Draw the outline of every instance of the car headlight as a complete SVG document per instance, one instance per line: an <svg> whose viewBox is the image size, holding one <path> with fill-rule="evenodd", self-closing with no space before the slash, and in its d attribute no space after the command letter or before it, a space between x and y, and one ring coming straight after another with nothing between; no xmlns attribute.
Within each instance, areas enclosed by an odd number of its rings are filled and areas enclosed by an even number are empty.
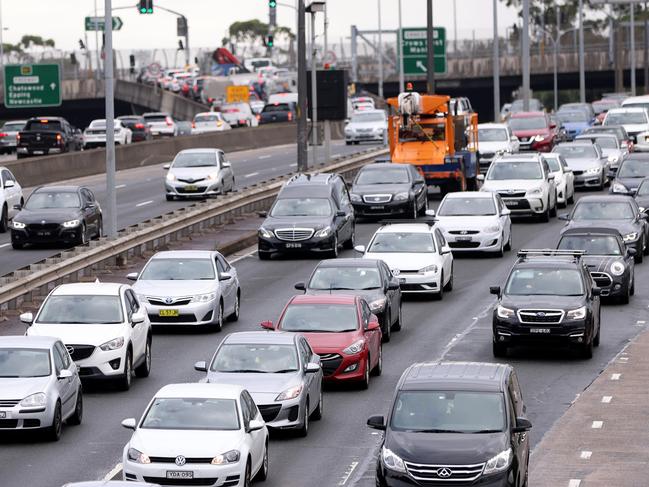
<svg viewBox="0 0 649 487"><path fill-rule="evenodd" d="M615 262L611 264L610 269L611 273L616 276L620 276L624 273L625 269L625 265L620 262Z"/></svg>
<svg viewBox="0 0 649 487"><path fill-rule="evenodd" d="M79 226L81 222L79 219L74 219L76 220L72 220L64 222L62 225L65 228L71 228Z"/></svg>
<svg viewBox="0 0 649 487"><path fill-rule="evenodd" d="M397 201L404 201L409 199L409 193L407 192L401 192L394 195L394 200Z"/></svg>
<svg viewBox="0 0 649 487"><path fill-rule="evenodd" d="M215 299L216 297L216 293L208 293L204 294L200 294L195 296L191 299L192 304L198 302L203 303L211 301Z"/></svg>
<svg viewBox="0 0 649 487"><path fill-rule="evenodd" d="M319 237L321 238L329 236L331 232L331 228L330 227L326 227L320 230L319 230L315 233L315 237Z"/></svg>
<svg viewBox="0 0 649 487"><path fill-rule="evenodd" d="M122 348L124 344L124 337L120 337L113 339L103 344L98 347L103 351L107 351L116 350Z"/></svg>
<svg viewBox="0 0 649 487"><path fill-rule="evenodd" d="M14 229L24 229L26 226L26 224L14 220L12 223Z"/></svg>
<svg viewBox="0 0 649 487"><path fill-rule="evenodd" d="M632 242L638 239L638 234L637 232L633 232L631 233L625 234L623 237L624 242Z"/></svg>
<svg viewBox="0 0 649 487"><path fill-rule="evenodd" d="M587 169L583 172L586 174L599 174L602 170L602 168L600 167L595 167Z"/></svg>
<svg viewBox="0 0 649 487"><path fill-rule="evenodd" d="M514 310L498 305L497 310L497 316L501 318L512 318L514 315Z"/></svg>
<svg viewBox="0 0 649 487"><path fill-rule="evenodd" d="M381 452L381 458L384 466L389 469L393 471L400 472L404 472L406 471L404 462L400 457L395 454L389 449L383 446Z"/></svg>
<svg viewBox="0 0 649 487"><path fill-rule="evenodd" d="M499 225L494 225L487 227L482 230L486 233L494 233L500 231L500 229Z"/></svg>
<svg viewBox="0 0 649 487"><path fill-rule="evenodd" d="M28 396L24 398L24 399L20 401L19 405L23 407L42 407L46 405L47 399L45 393L40 392Z"/></svg>
<svg viewBox="0 0 649 487"><path fill-rule="evenodd" d="M543 193L543 188L539 187L535 188L533 188L527 191L527 194L530 195L539 195Z"/></svg>
<svg viewBox="0 0 649 487"><path fill-rule="evenodd" d="M145 454L134 448L129 448L127 455L128 460L136 463L143 464L150 464L151 462L149 456Z"/></svg>
<svg viewBox="0 0 649 487"><path fill-rule="evenodd" d="M212 173L214 174L210 174L207 176L207 180L217 180L219 176L219 174L217 173Z"/></svg>
<svg viewBox="0 0 649 487"><path fill-rule="evenodd" d="M545 140L546 137L540 134L535 136L530 140L538 142Z"/></svg>
<svg viewBox="0 0 649 487"><path fill-rule="evenodd" d="M507 469L511 464L513 455L511 448L504 451L495 456L486 462L484 469L483 474L489 474L503 471Z"/></svg>
<svg viewBox="0 0 649 487"><path fill-rule="evenodd" d="M273 232L262 227L258 230L259 237L260 236L264 238L270 238L274 237L274 236Z"/></svg>
<svg viewBox="0 0 649 487"><path fill-rule="evenodd" d="M622 184L617 182L616 182L612 184L612 192L615 193L628 193L628 188Z"/></svg>
<svg viewBox="0 0 649 487"><path fill-rule="evenodd" d="M384 307L386 303L386 298L381 298L376 300L369 303L369 306L372 312L374 312L374 313L383 311Z"/></svg>
<svg viewBox="0 0 649 487"><path fill-rule="evenodd" d="M573 310L568 311L566 315L568 319L575 320L585 319L587 311L585 306L581 307Z"/></svg>
<svg viewBox="0 0 649 487"><path fill-rule="evenodd" d="M420 274L431 273L437 273L438 271L438 266L436 265L430 265L419 269L418 273Z"/></svg>
<svg viewBox="0 0 649 487"><path fill-rule="evenodd" d="M275 401L282 401L294 399L298 397L301 393L304 385L300 384L287 389L282 392L276 397Z"/></svg>
<svg viewBox="0 0 649 487"><path fill-rule="evenodd" d="M362 351L364 347L365 343L365 339L360 339L355 342L343 350L343 352L347 355L353 355L358 353Z"/></svg>
<svg viewBox="0 0 649 487"><path fill-rule="evenodd" d="M353 134L355 133L355 129L351 127L346 127L345 129L345 133L348 134Z"/></svg>
<svg viewBox="0 0 649 487"><path fill-rule="evenodd" d="M362 202L362 197L359 195L354 193L350 193L350 200L353 202Z"/></svg>
<svg viewBox="0 0 649 487"><path fill-rule="evenodd" d="M211 462L212 465L220 465L236 463L240 460L240 452L237 450L232 450L222 454L218 455L213 458Z"/></svg>
<svg viewBox="0 0 649 487"><path fill-rule="evenodd" d="M175 181L177 179L175 175L173 173L169 172L166 176L167 181Z"/></svg>

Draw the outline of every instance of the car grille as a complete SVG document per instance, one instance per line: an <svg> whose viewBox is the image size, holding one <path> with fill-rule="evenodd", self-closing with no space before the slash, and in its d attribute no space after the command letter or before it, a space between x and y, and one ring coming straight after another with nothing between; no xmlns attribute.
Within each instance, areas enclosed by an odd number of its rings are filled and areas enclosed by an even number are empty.
<svg viewBox="0 0 649 487"><path fill-rule="evenodd" d="M29 231L54 231L58 230L60 225L56 223L47 223L43 224L28 224L25 228Z"/></svg>
<svg viewBox="0 0 649 487"><path fill-rule="evenodd" d="M290 228L286 229L276 229L274 232L278 239L285 241L301 241L310 239L314 233L314 229L310 228Z"/></svg>
<svg viewBox="0 0 649 487"><path fill-rule="evenodd" d="M459 241L461 242L448 242L449 247L454 248L462 249L473 248L477 248L480 246L480 242L463 242Z"/></svg>
<svg viewBox="0 0 649 487"><path fill-rule="evenodd" d="M177 193L187 194L198 193L202 193L206 191L207 187L205 186L198 186L194 189L188 190L188 189L184 187L176 188Z"/></svg>
<svg viewBox="0 0 649 487"><path fill-rule="evenodd" d="M343 359L339 354L321 354L320 356L323 373L324 376L330 376L334 374L341 364Z"/></svg>
<svg viewBox="0 0 649 487"><path fill-rule="evenodd" d="M213 458L192 458L186 457L185 460L186 464L210 464ZM149 457L152 464L153 463L170 463L174 464L177 457Z"/></svg>
<svg viewBox="0 0 649 487"><path fill-rule="evenodd" d="M171 298L173 302L168 303L164 300L168 298L152 297L147 297L146 299L150 304L158 306L182 306L186 305L190 303L192 298L191 297L175 298Z"/></svg>
<svg viewBox="0 0 649 487"><path fill-rule="evenodd" d="M274 420L280 412L282 405L258 405L258 408L265 422L269 422Z"/></svg>
<svg viewBox="0 0 649 487"><path fill-rule="evenodd" d="M180 323L189 323L197 321L196 317L193 313L191 314L180 314L177 316L160 316L156 314L149 313L149 318L152 323L163 323L167 324Z"/></svg>
<svg viewBox="0 0 649 487"><path fill-rule="evenodd" d="M70 344L65 346L66 347L73 361L81 360L85 359L89 357L94 353L95 347L90 345L80 345Z"/></svg>
<svg viewBox="0 0 649 487"><path fill-rule="evenodd" d="M515 190L511 191L507 190L505 191L498 191L498 193L501 197L506 198L521 198L525 196L526 192L525 190Z"/></svg>
<svg viewBox="0 0 649 487"><path fill-rule="evenodd" d="M518 310L518 317L521 323L535 324L539 323L550 324L556 324L561 323L565 312L561 310L538 310Z"/></svg>
<svg viewBox="0 0 649 487"><path fill-rule="evenodd" d="M612 285L613 281L611 277L608 273L600 272L591 272L591 275L598 287L603 288L609 287Z"/></svg>
<svg viewBox="0 0 649 487"><path fill-rule="evenodd" d="M20 401L20 399L16 399L14 400L0 400L0 408L10 408L16 406Z"/></svg>
<svg viewBox="0 0 649 487"><path fill-rule="evenodd" d="M503 201L508 209L515 210L526 210L531 208L528 200L524 198L510 199L504 198Z"/></svg>
<svg viewBox="0 0 649 487"><path fill-rule="evenodd" d="M392 198L392 194L376 194L372 195L364 195L362 200L366 203L386 203L390 202Z"/></svg>
<svg viewBox="0 0 649 487"><path fill-rule="evenodd" d="M484 463L469 465L432 465L420 464L409 462L404 462L407 471L416 481L433 482L471 482L480 477L484 468Z"/></svg>
<svg viewBox="0 0 649 487"><path fill-rule="evenodd" d="M530 138L528 137L519 137L519 141L521 142L525 142L525 143L530 141Z"/></svg>
<svg viewBox="0 0 649 487"><path fill-rule="evenodd" d="M183 479L169 479L162 477L148 477L144 477L145 482L155 484L161 485L178 486L210 486L215 485L219 478L205 478Z"/></svg>
<svg viewBox="0 0 649 487"><path fill-rule="evenodd" d="M573 170L573 174L576 176L582 175L584 171L578 170Z"/></svg>
<svg viewBox="0 0 649 487"><path fill-rule="evenodd" d="M182 179L178 178L178 181L181 182L189 184L194 184L205 180L205 178L193 179Z"/></svg>
<svg viewBox="0 0 649 487"><path fill-rule="evenodd" d="M479 234L480 232L481 231L471 230L453 230L455 231L451 231L447 232L450 234L457 235L470 235Z"/></svg>

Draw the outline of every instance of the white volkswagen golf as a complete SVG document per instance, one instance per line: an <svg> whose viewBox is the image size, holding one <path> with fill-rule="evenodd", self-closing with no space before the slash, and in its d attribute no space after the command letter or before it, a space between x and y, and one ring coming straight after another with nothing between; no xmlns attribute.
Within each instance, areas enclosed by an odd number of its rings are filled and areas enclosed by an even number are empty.
<svg viewBox="0 0 649 487"><path fill-rule="evenodd" d="M133 418L125 419L121 425L135 431L123 451L123 480L128 481L143 481L164 485L239 487L249 487L252 479L265 480L268 474L268 431L264 421L249 393L242 386L204 383L168 385L159 390L149 404L139 422Z"/></svg>

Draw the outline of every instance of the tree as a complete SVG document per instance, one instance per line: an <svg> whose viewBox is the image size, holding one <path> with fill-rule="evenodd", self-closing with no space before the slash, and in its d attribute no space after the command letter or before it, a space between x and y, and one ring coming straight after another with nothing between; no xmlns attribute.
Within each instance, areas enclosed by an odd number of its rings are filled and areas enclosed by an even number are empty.
<svg viewBox="0 0 649 487"><path fill-rule="evenodd" d="M21 39L19 44L23 46L25 50L33 46L44 47L55 47L55 41L52 39L44 39L43 37L34 35L24 35Z"/></svg>

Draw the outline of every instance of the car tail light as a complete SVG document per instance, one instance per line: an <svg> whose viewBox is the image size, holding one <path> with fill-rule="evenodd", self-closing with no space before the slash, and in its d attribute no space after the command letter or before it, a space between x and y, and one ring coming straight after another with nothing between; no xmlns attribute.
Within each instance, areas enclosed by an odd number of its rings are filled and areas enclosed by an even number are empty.
<svg viewBox="0 0 649 487"><path fill-rule="evenodd" d="M60 142L62 139L62 138L61 134L56 134L56 140Z"/></svg>
<svg viewBox="0 0 649 487"><path fill-rule="evenodd" d="M239 120L239 123L244 125L246 124L246 120Z"/></svg>
<svg viewBox="0 0 649 487"><path fill-rule="evenodd" d="M289 110L288 115L288 121L292 121L293 117L292 111L291 113Z"/></svg>
<svg viewBox="0 0 649 487"><path fill-rule="evenodd" d="M173 121L170 117L166 117L166 122L167 126L171 126L173 125Z"/></svg>
<svg viewBox="0 0 649 487"><path fill-rule="evenodd" d="M192 122L192 128L196 128L196 123L194 122Z"/></svg>
<svg viewBox="0 0 649 487"><path fill-rule="evenodd" d="M145 129L145 125L141 123L137 123L136 125L135 123L135 128L138 129Z"/></svg>
<svg viewBox="0 0 649 487"><path fill-rule="evenodd" d="M261 116L260 114L256 114L256 118L259 122L261 120Z"/></svg>
<svg viewBox="0 0 649 487"><path fill-rule="evenodd" d="M20 141L20 136L19 132L16 136L16 140L19 141Z"/></svg>
<svg viewBox="0 0 649 487"><path fill-rule="evenodd" d="M0 137L5 137L9 135L6 133L1 133L0 131Z"/></svg>

